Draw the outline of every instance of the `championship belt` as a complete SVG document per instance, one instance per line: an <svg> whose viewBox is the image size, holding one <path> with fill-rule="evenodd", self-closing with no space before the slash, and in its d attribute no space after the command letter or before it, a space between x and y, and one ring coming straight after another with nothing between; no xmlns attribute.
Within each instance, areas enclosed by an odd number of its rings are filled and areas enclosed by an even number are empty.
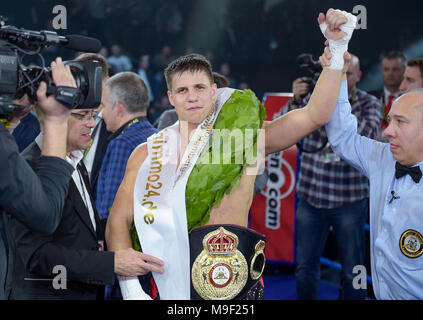
<svg viewBox="0 0 423 320"><path fill-rule="evenodd" d="M207 225L193 230L189 235L190 249L191 275L191 299L196 300L202 299L209 300L226 300L241 299L246 296L249 291L257 285L263 272L265 265L265 257L264 253L265 245L265 236L258 233L253 230L233 225Z"/></svg>

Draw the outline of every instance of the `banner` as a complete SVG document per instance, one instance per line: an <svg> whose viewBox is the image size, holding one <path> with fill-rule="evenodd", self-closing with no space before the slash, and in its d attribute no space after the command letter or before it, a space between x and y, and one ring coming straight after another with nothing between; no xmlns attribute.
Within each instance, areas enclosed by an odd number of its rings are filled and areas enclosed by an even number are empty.
<svg viewBox="0 0 423 320"><path fill-rule="evenodd" d="M280 262L291 264L295 264L295 219L296 193L295 189L296 183L297 148L294 146L283 151L271 154L266 157L266 166L269 176L268 182L266 186L253 200L250 215L250 227L255 230L266 235L266 260ZM280 116L283 109L287 107L292 94L288 93L266 93L263 100L263 104L266 109L268 122Z"/></svg>

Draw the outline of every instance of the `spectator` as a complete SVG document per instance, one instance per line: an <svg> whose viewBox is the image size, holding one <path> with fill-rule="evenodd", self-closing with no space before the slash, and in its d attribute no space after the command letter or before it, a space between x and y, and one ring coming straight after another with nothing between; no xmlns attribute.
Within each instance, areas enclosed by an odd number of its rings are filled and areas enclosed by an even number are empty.
<svg viewBox="0 0 423 320"><path fill-rule="evenodd" d="M389 112L391 106L394 99L398 97L401 93L400 88L406 66L406 59L402 52L395 51L391 51L386 54L383 58L381 63L382 75L384 85L384 89L368 92L377 97L381 101L382 107L382 113L383 119L381 125L382 129L386 128L388 124L386 120L386 117Z"/></svg>
<svg viewBox="0 0 423 320"><path fill-rule="evenodd" d="M157 54L153 57L154 71L154 77L156 90L155 95L157 97L161 96L162 94L166 94L166 85L165 80L163 76L163 71L167 66L170 62L174 60L174 56L172 54L172 47L169 45L164 45L161 50L161 52Z"/></svg>
<svg viewBox="0 0 423 320"><path fill-rule="evenodd" d="M157 73L163 72L163 71L167 66L174 58L172 54L172 47L167 44L162 47L160 53L156 54L153 59Z"/></svg>
<svg viewBox="0 0 423 320"><path fill-rule="evenodd" d="M147 54L143 54L139 59L139 65L137 73L144 82L147 88L151 104L154 99L154 96L153 91L151 85L152 82L153 84L152 78L150 66L150 56Z"/></svg>
<svg viewBox="0 0 423 320"><path fill-rule="evenodd" d="M156 12L155 18L156 32L156 48L160 48L163 43L167 43L173 38L179 34L182 29L182 15L179 9L177 4L172 1L164 1L158 8Z"/></svg>
<svg viewBox="0 0 423 320"><path fill-rule="evenodd" d="M420 59L415 59L410 61L407 63L407 67L404 74L404 78L401 84L400 89L401 91L406 92L410 91L410 90L419 88L423 88L423 58L418 58Z"/></svg>
<svg viewBox="0 0 423 320"><path fill-rule="evenodd" d="M22 152L27 146L33 142L40 132L39 122L35 113L32 108L26 108L27 115L23 117L17 125L12 134L14 136L20 152ZM16 104L28 107L32 104L26 94L20 100L16 102Z"/></svg>
<svg viewBox="0 0 423 320"><path fill-rule="evenodd" d="M229 63L227 62L225 62L220 65L219 71L224 77L228 79L229 83L229 87L233 88L237 88L237 81L232 76L231 71L231 67Z"/></svg>
<svg viewBox="0 0 423 320"><path fill-rule="evenodd" d="M242 81L239 83L239 87L237 87L241 90L244 90L249 88L249 85L246 81Z"/></svg>
<svg viewBox="0 0 423 320"><path fill-rule="evenodd" d="M167 95L162 95L158 101L148 109L148 112L147 116L150 122L156 127L158 126L158 123L162 114L168 111L172 111L173 110L170 103Z"/></svg>
<svg viewBox="0 0 423 320"><path fill-rule="evenodd" d="M149 103L149 99L147 89L143 81L134 72L119 73L112 77L105 83L104 90L102 97L102 104L104 105L103 116L107 129L112 135L108 138L109 142L101 167L95 192L95 200L100 218L107 219L109 214L109 210L113 203L115 195L119 187L125 173L126 164L129 157L132 152L139 144L144 143L149 136L157 131L146 118L146 114Z"/></svg>
<svg viewBox="0 0 423 320"><path fill-rule="evenodd" d="M122 50L121 46L117 44L113 44L111 47L111 56L107 58L107 62L113 67L115 73L117 73L125 71L131 71L133 67L130 58L126 55L122 54Z"/></svg>
<svg viewBox="0 0 423 320"><path fill-rule="evenodd" d="M107 59L109 57L109 53L108 48L103 46L98 53L100 55Z"/></svg>

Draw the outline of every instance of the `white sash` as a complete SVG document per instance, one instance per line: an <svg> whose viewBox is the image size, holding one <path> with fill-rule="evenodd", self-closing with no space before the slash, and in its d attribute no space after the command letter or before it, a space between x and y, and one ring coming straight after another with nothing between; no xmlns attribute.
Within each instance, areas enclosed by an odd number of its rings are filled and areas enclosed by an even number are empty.
<svg viewBox="0 0 423 320"><path fill-rule="evenodd" d="M230 97L235 90L228 88L218 89L218 94L214 105L214 109L208 117L197 127L188 145L178 168L177 163L179 156L180 135L179 121L173 125L150 137L147 142L148 146L148 155L138 173L134 190L134 222L143 252L159 258L164 261L164 274L152 273L162 300L185 300L190 299L190 255L185 202L185 191L188 178L202 150L208 142L213 126L222 106Z"/></svg>

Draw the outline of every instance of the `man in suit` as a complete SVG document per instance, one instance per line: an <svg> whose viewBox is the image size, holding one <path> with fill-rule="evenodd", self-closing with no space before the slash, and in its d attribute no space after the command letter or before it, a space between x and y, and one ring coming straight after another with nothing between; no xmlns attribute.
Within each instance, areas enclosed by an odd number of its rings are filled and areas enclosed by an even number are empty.
<svg viewBox="0 0 423 320"><path fill-rule="evenodd" d="M6 217L6 229L10 247L9 260L9 271L6 282L6 296L10 299L94 299L103 297L105 284L112 284L114 280L114 273L125 276L141 275L151 270L162 271L158 266L146 263L147 260L161 265L161 261L132 250L122 250L114 252L104 251L104 230L100 223L97 211L92 198L87 171L81 160L83 156L81 150L89 147L91 130L95 125L96 111L91 109L73 109L68 121L67 148L67 155L66 160L76 169L73 173L63 211L63 216L57 229L52 235L42 235L31 230L10 215ZM22 153L31 166L35 167L41 155L43 137L41 133L32 144Z"/></svg>
<svg viewBox="0 0 423 320"><path fill-rule="evenodd" d="M381 129L385 129L388 124L386 120L387 115L389 112L393 101L401 94L400 87L401 83L403 80L404 74L406 67L406 59L402 52L396 51L391 51L386 54L382 60L381 65L382 76L384 85L382 89L369 92L371 94L377 97L380 101L382 105L382 113L383 119L381 125Z"/></svg>

